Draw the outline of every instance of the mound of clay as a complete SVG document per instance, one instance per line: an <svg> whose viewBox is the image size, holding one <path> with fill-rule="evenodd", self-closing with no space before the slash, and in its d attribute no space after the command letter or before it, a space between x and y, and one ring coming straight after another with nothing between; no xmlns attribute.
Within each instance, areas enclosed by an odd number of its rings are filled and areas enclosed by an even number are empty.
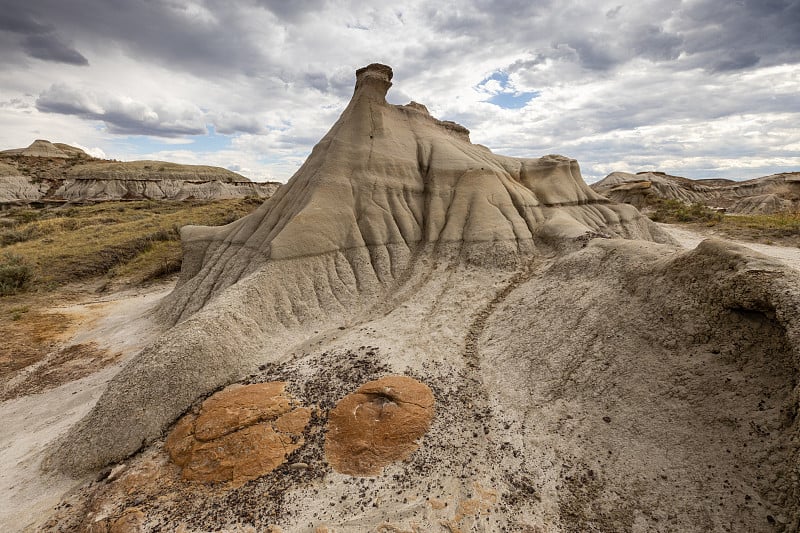
<svg viewBox="0 0 800 533"><path fill-rule="evenodd" d="M645 208L661 200L676 200L689 204L698 203L739 214L767 214L800 210L800 173L789 173L777 174L740 182L729 180L692 180L659 172L648 172L633 174L615 171L591 186L593 190L615 201L633 205L641 209Z"/></svg>
<svg viewBox="0 0 800 533"><path fill-rule="evenodd" d="M181 233L185 253L178 287L160 306L161 319L169 323L181 322L135 359L112 381L92 412L67 435L53 457L59 468L76 473L122 459L159 435L197 398L240 377L263 362L260 352L293 336L292 330L326 323L347 321L367 307L378 304L416 272L429 272L433 261L512 269L527 258L580 248L593 237L624 237L668 242L671 238L631 206L614 203L592 191L582 179L576 161L552 155L533 160L499 156L484 147L470 143L466 128L433 118L421 104L389 105L384 98L393 78L391 69L381 64L358 69L354 94L349 105L291 180L255 212L223 228L185 227Z"/></svg>
<svg viewBox="0 0 800 533"><path fill-rule="evenodd" d="M325 445L326 460L337 472L357 476L372 476L380 474L383 467L393 462L405 459L419 447L419 440L427 431L434 413L434 398L430 388L415 379L403 376L390 376L363 384L358 390L342 399L330 413Z"/></svg>
<svg viewBox="0 0 800 533"><path fill-rule="evenodd" d="M180 420L167 439L165 446L172 460L182 468L182 477L188 481L211 482L230 482L235 486L270 472L285 462L287 456L303 444L302 433L310 419L311 411L307 408L294 406L295 402L285 392L285 382L272 382L243 386L232 386L212 396L203 402L198 414L189 414Z"/></svg>

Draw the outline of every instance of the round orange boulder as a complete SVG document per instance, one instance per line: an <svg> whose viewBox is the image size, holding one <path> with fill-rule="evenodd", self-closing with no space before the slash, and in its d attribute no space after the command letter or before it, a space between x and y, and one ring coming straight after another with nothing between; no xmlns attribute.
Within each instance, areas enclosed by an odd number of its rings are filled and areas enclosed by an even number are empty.
<svg viewBox="0 0 800 533"><path fill-rule="evenodd" d="M338 472L355 476L377 476L385 465L408 458L419 446L419 439L427 432L434 414L434 397L430 388L425 384L407 376L388 376L365 384L356 391L342 398L330 413L325 443L325 452L328 463Z"/></svg>
<svg viewBox="0 0 800 533"><path fill-rule="evenodd" d="M303 444L302 434L310 419L311 409L296 406L293 400L285 391L285 382L272 382L243 386L232 386L212 396L203 403L198 414L189 414L180 420L168 437L165 446L172 460L182 468L182 477L187 480L205 482L231 482L235 485L257 478L273 470L283 463L288 455Z"/></svg>

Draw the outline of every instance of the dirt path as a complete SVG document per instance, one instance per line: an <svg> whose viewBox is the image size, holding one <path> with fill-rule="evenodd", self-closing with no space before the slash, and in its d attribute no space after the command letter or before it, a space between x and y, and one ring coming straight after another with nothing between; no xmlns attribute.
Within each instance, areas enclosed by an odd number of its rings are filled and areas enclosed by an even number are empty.
<svg viewBox="0 0 800 533"><path fill-rule="evenodd" d="M778 259L795 268L800 269L800 248L788 247L755 243L740 241L732 241L768 256ZM693 248L703 240L710 237L721 238L720 236L709 233L703 233L690 229L676 225L668 224L658 224L664 229L685 248Z"/></svg>

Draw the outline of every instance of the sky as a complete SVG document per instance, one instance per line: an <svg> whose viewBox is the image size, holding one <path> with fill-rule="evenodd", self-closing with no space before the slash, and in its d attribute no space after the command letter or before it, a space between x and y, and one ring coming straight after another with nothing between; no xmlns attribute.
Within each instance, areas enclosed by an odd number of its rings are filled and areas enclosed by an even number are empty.
<svg viewBox="0 0 800 533"><path fill-rule="evenodd" d="M124 160L150 159L223 166L258 181L287 181L344 109L352 93L357 68L379 61L395 70L389 103L421 102L439 119L456 121L471 130L471 140L504 155L533 158L554 152L577 159L588 183L613 172L658 170L687 177L745 179L779 172L800 171L800 0L487 0L378 2L341 0L0 0L0 149L24 147L39 138L80 146L95 156Z"/></svg>

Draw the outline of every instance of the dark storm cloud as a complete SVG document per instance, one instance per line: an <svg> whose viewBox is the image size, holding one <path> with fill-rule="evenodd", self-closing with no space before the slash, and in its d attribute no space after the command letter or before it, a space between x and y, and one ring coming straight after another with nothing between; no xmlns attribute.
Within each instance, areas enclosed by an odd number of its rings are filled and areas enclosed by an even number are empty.
<svg viewBox="0 0 800 533"><path fill-rule="evenodd" d="M676 26L685 36L685 50L693 62L711 70L730 70L745 69L755 65L764 66L785 63L797 63L800 59L800 0L748 0L741 2L731 2L727 0L705 0L701 2L691 3L682 8L676 20Z"/></svg>
<svg viewBox="0 0 800 533"><path fill-rule="evenodd" d="M630 45L632 50L637 56L656 61L667 61L676 59L679 56L683 40L679 35L665 32L662 27L651 24L643 24L632 31L630 39Z"/></svg>
<svg viewBox="0 0 800 533"><path fill-rule="evenodd" d="M11 12L5 11L0 14L0 31L17 34L19 38L18 44L25 53L31 57L42 60L84 66L89 64L88 59L70 45L65 42L57 32L54 26L38 22L31 13L21 10L16 10Z"/></svg>
<svg viewBox="0 0 800 533"><path fill-rule="evenodd" d="M425 11L431 25L442 37L436 45L464 49L464 44L452 41L453 36L462 36L474 47L497 47L502 43L519 46L521 52L536 56L543 56L564 63L573 62L590 71L609 71L638 58L660 63L674 63L676 68L702 68L709 71L726 71L800 61L800 0L706 0L692 1L668 0L663 2L619 5L616 1L595 3L571 1L557 3L546 0L531 2L515 0L473 0L472 5L442 3ZM575 52L573 57L565 56L559 45L565 45Z"/></svg>
<svg viewBox="0 0 800 533"><path fill-rule="evenodd" d="M43 60L71 64L81 66L85 66L90 65L88 61L81 53L62 42L60 38L54 33L29 35L23 40L23 49L32 57Z"/></svg>
<svg viewBox="0 0 800 533"><path fill-rule="evenodd" d="M14 13L13 20L0 22L0 27L41 38L24 43L25 50L43 56L75 60L75 56L56 53L53 48L58 41L53 39L48 43L43 43L41 37L54 34L48 32L52 27L82 42L102 49L120 48L138 57L147 58L157 63L207 76L226 75L233 71L250 74L264 63L264 57L258 46L242 28L246 23L233 4L220 2L207 8L202 3L194 4L166 1L141 2L131 1L84 0L78 4L56 0L41 0L33 3L28 0L7 0L4 11Z"/></svg>
<svg viewBox="0 0 800 533"><path fill-rule="evenodd" d="M321 11L327 2L324 0L256 0L256 4L261 6L267 9L281 19L287 21L296 22L308 15Z"/></svg>
<svg viewBox="0 0 800 533"><path fill-rule="evenodd" d="M591 70L608 70L615 66L621 62L620 58L614 55L612 49L608 46L609 38L607 35L588 35L585 37L568 39L567 44L577 53L578 59L582 66Z"/></svg>
<svg viewBox="0 0 800 533"><path fill-rule="evenodd" d="M203 134L207 133L204 117L200 110L188 105L178 105L168 106L163 103L153 107L133 100L110 96L100 96L62 84L54 84L37 98L36 107L40 112L73 115L86 119L103 121L110 133L133 135L146 135L168 137Z"/></svg>

